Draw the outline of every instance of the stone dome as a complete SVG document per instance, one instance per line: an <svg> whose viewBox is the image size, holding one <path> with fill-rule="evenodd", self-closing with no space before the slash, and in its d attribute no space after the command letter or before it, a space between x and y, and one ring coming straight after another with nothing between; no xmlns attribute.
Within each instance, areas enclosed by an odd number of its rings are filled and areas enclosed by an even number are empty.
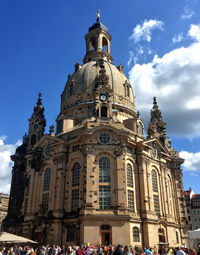
<svg viewBox="0 0 200 255"><path fill-rule="evenodd" d="M83 65L75 64L75 72L71 75L69 75L68 80L65 87L62 95L61 106L63 112L73 105L77 105L79 103L83 104L89 102L92 98L92 94L95 89L96 85L96 80L99 75L101 68L98 60L96 61L91 61ZM105 74L108 78L108 85L112 92L112 101L113 105L120 105L131 110L131 111L135 112L134 96L132 88L127 78L123 72L123 66L121 65L117 67L108 61L103 60L103 64L105 72Z"/></svg>
<svg viewBox="0 0 200 255"><path fill-rule="evenodd" d="M117 68L113 63L113 59L110 53L112 36L108 32L108 30L100 21L97 17L96 23L91 26L88 32L85 36L86 46L86 53L83 59L83 66L78 63L75 66L75 71L69 76L63 92L61 96L61 111L57 118L57 134L67 131L86 120L95 120L107 122L112 121L118 121L122 123L128 119L137 119L137 115L135 109L134 94L130 83L123 72L124 67L120 64Z"/></svg>

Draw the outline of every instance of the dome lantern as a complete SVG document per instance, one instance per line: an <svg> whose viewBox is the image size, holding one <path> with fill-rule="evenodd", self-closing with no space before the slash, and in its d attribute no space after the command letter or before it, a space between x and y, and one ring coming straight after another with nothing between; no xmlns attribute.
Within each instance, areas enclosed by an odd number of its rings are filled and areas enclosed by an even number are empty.
<svg viewBox="0 0 200 255"><path fill-rule="evenodd" d="M110 54L110 44L112 37L109 35L108 30L100 21L100 15L98 10L97 15L96 23L95 23L90 27L88 32L85 36L86 44L86 54L83 60L84 64L92 60L104 59L105 60L112 63L114 61L113 60Z"/></svg>

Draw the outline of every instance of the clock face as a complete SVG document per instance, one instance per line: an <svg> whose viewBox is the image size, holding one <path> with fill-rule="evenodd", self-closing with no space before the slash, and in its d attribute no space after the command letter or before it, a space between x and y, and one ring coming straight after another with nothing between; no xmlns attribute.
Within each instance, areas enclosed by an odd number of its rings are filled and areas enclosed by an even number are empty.
<svg viewBox="0 0 200 255"><path fill-rule="evenodd" d="M101 102L102 101L106 101L107 99L107 95L105 94L101 94L100 97Z"/></svg>

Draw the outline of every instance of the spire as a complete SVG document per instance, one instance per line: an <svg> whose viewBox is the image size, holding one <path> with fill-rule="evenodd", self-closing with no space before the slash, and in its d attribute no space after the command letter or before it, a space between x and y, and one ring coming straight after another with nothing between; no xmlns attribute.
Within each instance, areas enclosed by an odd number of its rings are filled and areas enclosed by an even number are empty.
<svg viewBox="0 0 200 255"><path fill-rule="evenodd" d="M40 93L39 92L38 97L35 107L34 105L33 113L30 119L29 120L29 132L28 130L29 145L33 145L43 136L46 124L46 121L44 115L44 108L42 104L42 94Z"/></svg>
<svg viewBox="0 0 200 255"><path fill-rule="evenodd" d="M162 119L161 112L158 106L157 101L155 96L153 99L153 107L151 111L151 121L155 120L159 120Z"/></svg>
<svg viewBox="0 0 200 255"><path fill-rule="evenodd" d="M36 105L35 107L34 105L34 109L32 117L36 116L40 116L44 117L43 111L44 113L44 107L42 105L42 95L40 92L38 95L38 99Z"/></svg>
<svg viewBox="0 0 200 255"><path fill-rule="evenodd" d="M161 111L157 103L156 97L154 97L153 100L153 106L151 112L151 117L148 128L147 132L148 134L148 138L159 138L163 145L165 143L166 135L166 124L163 120L162 118Z"/></svg>

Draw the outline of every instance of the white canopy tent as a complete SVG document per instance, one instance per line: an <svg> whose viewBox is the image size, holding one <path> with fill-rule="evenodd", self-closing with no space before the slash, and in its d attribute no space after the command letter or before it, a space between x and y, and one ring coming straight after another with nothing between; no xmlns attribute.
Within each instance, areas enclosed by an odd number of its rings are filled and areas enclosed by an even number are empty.
<svg viewBox="0 0 200 255"><path fill-rule="evenodd" d="M200 229L195 229L197 230L189 231L188 230L189 242L190 248L195 249L197 252L198 247L200 243Z"/></svg>
<svg viewBox="0 0 200 255"><path fill-rule="evenodd" d="M31 243L33 244L36 243L34 244L38 243L34 241L23 237L21 236L19 236L5 232L0 232L0 243Z"/></svg>

